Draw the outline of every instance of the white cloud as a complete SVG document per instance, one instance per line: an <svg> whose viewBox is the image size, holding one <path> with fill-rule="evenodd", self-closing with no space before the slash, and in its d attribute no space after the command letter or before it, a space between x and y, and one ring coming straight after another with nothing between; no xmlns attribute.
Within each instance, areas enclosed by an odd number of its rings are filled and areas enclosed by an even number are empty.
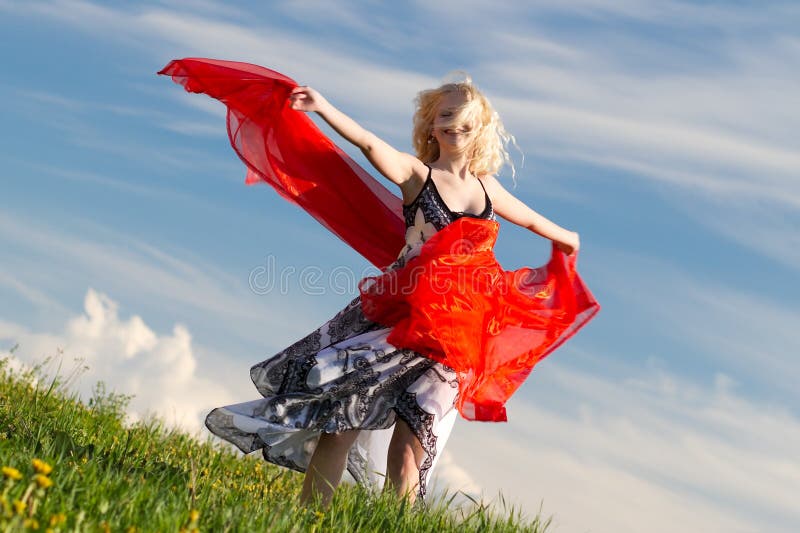
<svg viewBox="0 0 800 533"><path fill-rule="evenodd" d="M479 495L481 491L480 487L468 472L467 470L456 463L448 449L446 447L437 461L431 485L434 492L446 491L447 495L452 495L456 492L459 491L474 497Z"/></svg>
<svg viewBox="0 0 800 533"><path fill-rule="evenodd" d="M108 391L135 395L129 406L129 413L134 420L153 412L170 424L174 424L193 432L201 428L205 416L212 408L232 402L233 396L228 389L212 378L214 374L198 368L191 335L186 326L176 323L170 333L160 334L153 331L140 316L134 315L126 320L119 317L119 305L111 298L90 288L85 295L83 314L70 318L61 332L56 334L33 332L20 325L4 321L0 322L0 339L18 344L19 348L13 356L29 367L46 355L55 355L59 349L63 349L64 369L70 371L70 361L79 360L81 365L87 365L88 369L73 386L85 401L89 398L96 383L103 380Z"/></svg>

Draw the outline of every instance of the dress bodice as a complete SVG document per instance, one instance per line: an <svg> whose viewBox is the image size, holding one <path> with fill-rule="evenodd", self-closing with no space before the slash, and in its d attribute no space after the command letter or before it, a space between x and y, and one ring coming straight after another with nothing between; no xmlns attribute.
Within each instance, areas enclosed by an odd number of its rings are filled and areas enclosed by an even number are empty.
<svg viewBox="0 0 800 533"><path fill-rule="evenodd" d="M395 262L390 268L403 266L409 259L417 255L423 243L436 233L457 219L463 217L469 217L490 220L496 220L491 200L479 179L482 188L484 188L485 204L484 210L479 214L450 210L439 193L431 176L431 167L428 165L429 171L425 183L415 199L409 205L403 205L403 212L406 229L405 239L406 243Z"/></svg>
<svg viewBox="0 0 800 533"><path fill-rule="evenodd" d="M407 230L416 224L417 212L421 210L424 222L433 224L439 231L456 219L465 216L492 220L496 219L491 201L481 181L477 180L484 189L485 203L485 208L479 215L467 212L450 210L442 198L431 176L431 167L428 166L429 170L425 183L415 199L409 205L403 205L403 213Z"/></svg>

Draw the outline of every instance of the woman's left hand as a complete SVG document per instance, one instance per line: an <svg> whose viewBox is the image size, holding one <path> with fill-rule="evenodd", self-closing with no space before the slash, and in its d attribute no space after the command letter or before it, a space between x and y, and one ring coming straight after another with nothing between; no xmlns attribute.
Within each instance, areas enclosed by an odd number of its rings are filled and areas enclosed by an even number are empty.
<svg viewBox="0 0 800 533"><path fill-rule="evenodd" d="M327 104L327 100L316 90L307 86L296 86L291 92L289 96L290 107L295 110L310 112L319 112Z"/></svg>
<svg viewBox="0 0 800 533"><path fill-rule="evenodd" d="M573 253L577 252L580 247L580 240L578 232L570 232L569 240L561 241L555 241L556 247L563 252L568 255L572 255Z"/></svg>

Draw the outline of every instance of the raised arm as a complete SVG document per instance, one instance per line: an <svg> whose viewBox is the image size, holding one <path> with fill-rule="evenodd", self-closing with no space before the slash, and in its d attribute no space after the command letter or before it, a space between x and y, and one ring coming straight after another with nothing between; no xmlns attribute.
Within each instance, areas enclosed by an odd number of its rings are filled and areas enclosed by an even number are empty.
<svg viewBox="0 0 800 533"><path fill-rule="evenodd" d="M495 212L508 221L526 228L539 235L555 242L560 249L569 255L578 250L580 246L579 234L573 231L568 230L552 222L529 207L510 193L492 176L484 176L482 180L487 191L490 196Z"/></svg>
<svg viewBox="0 0 800 533"><path fill-rule="evenodd" d="M292 109L309 112L314 111L325 120L334 130L351 143L358 147L376 169L389 180L403 188L412 176L424 174L427 170L421 162L411 154L400 152L378 137L365 129L352 119L340 111L327 101L318 91L306 86L298 86L290 93L290 104Z"/></svg>

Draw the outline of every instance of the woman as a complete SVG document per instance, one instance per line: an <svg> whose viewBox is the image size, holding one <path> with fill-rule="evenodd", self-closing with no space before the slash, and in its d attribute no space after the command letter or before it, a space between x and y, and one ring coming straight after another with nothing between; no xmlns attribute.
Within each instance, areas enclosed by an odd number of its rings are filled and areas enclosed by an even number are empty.
<svg viewBox="0 0 800 533"><path fill-rule="evenodd" d="M375 330L364 324L350 333L367 331L342 340L312 363L308 349L296 344L262 364L262 374L266 375L278 364L284 372L297 372L293 364L335 367L343 352L375 352L379 355L362 359L364 374L384 371L371 384L363 383L353 368L349 384L333 384L348 374L346 370L331 376L312 378L323 399L318 397L304 384L292 391L280 390L285 381L279 371L274 378L276 394L268 408L261 399L261 416L292 427L294 421L320 435L315 446L289 446L296 457L314 449L307 466L301 501L307 502L319 494L324 504L329 502L347 464L349 452L359 437L360 430L383 429L394 419L386 466L387 480L399 495L406 495L411 499L426 492L427 475L447 438L456 390L453 370L415 354L395 349L383 341L386 329ZM360 149L380 173L401 188L408 228L429 224L439 229L453 219L465 216L494 219L496 214L554 241L566 253L571 254L579 248L579 234L563 229L535 212L505 190L493 175L504 160L502 125L485 97L469 82L446 85L419 95L413 136L419 157L398 151L342 113L311 87L298 86L290 94L290 106L297 111L316 112L337 132ZM353 416L332 414L336 401L344 412L357 394L376 396L369 407L385 412ZM225 439L233 432L249 430L226 427L231 423L220 411L235 412L235 406L214 410L207 419L209 429ZM360 312L356 301L321 328L322 332ZM408 261L425 240L418 240L415 247L410 242L402 251L399 261ZM272 455L276 462L302 469L303 463ZM379 383L392 380L397 384L382 391ZM337 420L341 427L325 427L332 420ZM283 396L287 406L274 406ZM276 436L272 446L273 451L282 437ZM389 392L394 398L379 398Z"/></svg>
<svg viewBox="0 0 800 533"><path fill-rule="evenodd" d="M493 176L508 157L503 144L509 138L487 99L469 82L447 84L418 94L413 137L416 155L402 154L340 112L312 88L296 85L290 78L256 65L208 59L189 58L170 62L162 71L191 92L204 92L228 105L228 128L233 147L248 166L248 183L265 180L287 199L299 204L377 265L391 262L383 252L400 248L362 223L348 211L361 208L391 227L397 220L392 197L342 154L329 155L338 149L308 121L295 118L297 112L316 112L346 139L357 146L381 174L401 188L406 241L395 260L381 271L386 275L407 272L443 241L444 228L461 230L497 228L496 214L554 241L554 252L545 281L532 294L510 291L493 311L517 326L529 317L539 351L512 370L511 379L481 382L485 387L464 394L464 372L457 372L432 350L412 350L411 337L435 329L452 317L441 316L420 329L421 321L406 321L408 343L391 343L403 328L370 318L381 316L380 277L362 279L360 295L324 324L289 347L251 368L251 377L263 399L215 408L206 418L207 429L247 453L261 449L265 460L306 473L300 500L305 504L318 497L326 506L346 469L359 482L388 486L412 501L425 496L430 475L443 449L458 411L471 420L505 420L504 403L536 362L568 338L600 309L574 270L574 256L579 246L579 236L542 217L506 191ZM320 171L329 171L362 189L359 194L329 178L307 185ZM535 343L520 333L524 327L510 327L504 346ZM470 334L450 324L447 332L453 336L484 336L485 322L476 321ZM465 397L477 398L487 388L489 400L465 407ZM331 207L331 196L346 204L356 194L367 202ZM555 250L574 255L568 269ZM543 335L540 325L561 322ZM484 344L472 343L480 349L472 356L484 357ZM547 308L549 300L557 300L558 309ZM541 267L527 274L543 274L548 269ZM545 313L536 315L530 310L538 305ZM317 137L318 145L309 145L307 137ZM292 172L304 178L290 182ZM476 297L479 304L493 301ZM473 315L488 316L483 309ZM489 263L497 274L497 262Z"/></svg>

